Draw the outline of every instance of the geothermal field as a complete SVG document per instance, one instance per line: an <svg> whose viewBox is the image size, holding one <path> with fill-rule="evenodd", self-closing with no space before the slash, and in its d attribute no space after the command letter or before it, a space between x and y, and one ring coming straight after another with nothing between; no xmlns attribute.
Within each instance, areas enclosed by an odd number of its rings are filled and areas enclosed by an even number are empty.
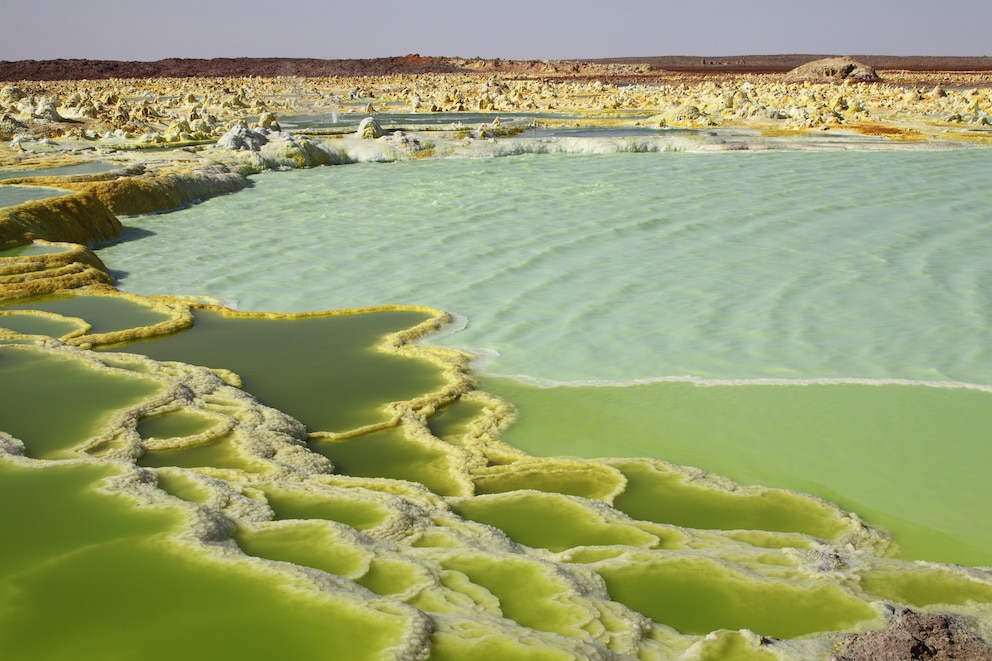
<svg viewBox="0 0 992 661"><path fill-rule="evenodd" d="M986 469L992 462L992 191L992 58L768 56L550 61L487 60L409 56L371 60L0 61L0 527L0 649L12 659L172 659L178 656L321 659L558 659L723 660L992 659L992 491Z"/></svg>

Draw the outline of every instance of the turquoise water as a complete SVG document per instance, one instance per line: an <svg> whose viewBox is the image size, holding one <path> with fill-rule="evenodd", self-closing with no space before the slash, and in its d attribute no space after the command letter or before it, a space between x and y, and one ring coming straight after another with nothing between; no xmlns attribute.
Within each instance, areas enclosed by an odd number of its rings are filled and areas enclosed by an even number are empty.
<svg viewBox="0 0 992 661"><path fill-rule="evenodd" d="M431 305L459 315L465 326L432 342L467 347L480 355L479 371L535 385L617 386L596 391L597 401L612 402L607 432L554 452L590 456L642 454L678 461L651 432L657 410L629 385L670 380L726 386L833 384L828 397L804 396L802 409L782 409L793 396L772 397L769 416L754 406L732 415L694 399L684 410L697 411L679 457L738 479L805 489L844 503L843 481L789 469L798 464L814 467L825 444L852 462L868 462L878 481L846 501L866 513L866 519L892 529L912 515L911 495L927 508L920 539L955 534L938 526L942 519L976 523L970 536L942 549L921 542L911 555L992 565L989 549L954 550L992 540L992 532L965 486L979 484L987 439L987 429L949 419L944 437L939 412L929 417L926 435L906 446L897 436L916 412L893 404L890 424L864 411L854 389L889 383L946 395L992 391L992 194L987 185L992 151L962 150L521 155L507 158L365 164L259 175L253 188L168 214L130 219L143 237L108 247L99 253L110 268L122 272L121 287L135 293L205 295L226 299L247 310L297 311L392 303ZM579 396L521 411L521 431L543 416L566 420L550 432L568 437L568 425L583 426ZM824 437L822 419L848 420L852 409L873 425L836 424L843 439ZM813 445L788 446L788 434L820 424ZM885 467L886 455L915 452L914 459ZM764 452L779 458L756 471L750 463ZM520 444L539 454L541 437L520 437ZM781 431L773 440L760 433L757 419ZM735 455L734 442L763 451ZM936 479L945 489L913 489ZM945 442L955 443L954 453L939 451Z"/></svg>

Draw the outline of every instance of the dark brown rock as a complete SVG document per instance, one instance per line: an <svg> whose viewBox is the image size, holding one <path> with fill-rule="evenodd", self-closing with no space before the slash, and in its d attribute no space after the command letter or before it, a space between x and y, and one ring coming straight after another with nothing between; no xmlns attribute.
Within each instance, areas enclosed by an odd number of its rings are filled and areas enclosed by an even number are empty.
<svg viewBox="0 0 992 661"><path fill-rule="evenodd" d="M940 613L919 613L904 608L887 629L851 635L844 638L842 651L834 657L834 661L949 661L953 660L992 661L992 646L966 630L960 621L952 615Z"/></svg>
<svg viewBox="0 0 992 661"><path fill-rule="evenodd" d="M256 76L266 78L285 76L303 77L413 75L439 73L527 73L577 75L584 73L605 79L635 73L637 78L655 76L660 71L703 75L708 74L782 73L823 60L839 58L825 55L753 55L717 58L681 56L627 57L568 61L510 60L497 59L487 60L409 55L396 57L330 60L295 58L221 58L211 59L171 58L155 61L116 61L77 59L0 61L0 81L97 80L107 79L220 77ZM880 56L860 55L855 58L873 69L917 71L992 71L992 57Z"/></svg>

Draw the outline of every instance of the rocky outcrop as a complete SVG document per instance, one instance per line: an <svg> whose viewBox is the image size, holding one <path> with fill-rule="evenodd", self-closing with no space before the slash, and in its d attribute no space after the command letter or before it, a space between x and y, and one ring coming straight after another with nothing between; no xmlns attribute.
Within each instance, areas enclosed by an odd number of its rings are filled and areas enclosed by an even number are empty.
<svg viewBox="0 0 992 661"><path fill-rule="evenodd" d="M362 119L358 127L357 132L358 136L363 139L375 139L383 136L383 131L378 121L374 118L370 116Z"/></svg>
<svg viewBox="0 0 992 661"><path fill-rule="evenodd" d="M239 122L221 137L216 144L216 148L225 150L236 151L240 150L255 151L259 151L263 145L267 143L268 139L263 131L250 128L245 122Z"/></svg>
<svg viewBox="0 0 992 661"><path fill-rule="evenodd" d="M800 82L823 83L839 82L866 83L880 82L881 78L872 67L847 57L820 59L800 66L792 70L785 75L785 82Z"/></svg>
<svg viewBox="0 0 992 661"><path fill-rule="evenodd" d="M852 635L846 638L842 652L834 657L834 661L949 661L955 659L966 659L970 661L992 661L992 646L965 630L961 622L953 616L940 613L918 613L908 609L903 609L888 628L876 631Z"/></svg>
<svg viewBox="0 0 992 661"><path fill-rule="evenodd" d="M27 126L10 115L11 114L4 113L0 115L0 140L10 140L27 129Z"/></svg>

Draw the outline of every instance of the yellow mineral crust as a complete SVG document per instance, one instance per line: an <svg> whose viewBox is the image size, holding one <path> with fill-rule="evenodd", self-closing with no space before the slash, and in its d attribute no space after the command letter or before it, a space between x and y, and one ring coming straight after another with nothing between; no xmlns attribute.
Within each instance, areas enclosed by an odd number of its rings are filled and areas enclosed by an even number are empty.
<svg viewBox="0 0 992 661"><path fill-rule="evenodd" d="M27 202L17 206L0 208L0 247L9 247L23 245L35 239L41 239L58 242L70 242L84 245L112 240L121 235L122 227L115 215L94 195L88 192L80 192L71 195Z"/></svg>
<svg viewBox="0 0 992 661"><path fill-rule="evenodd" d="M159 313L163 320L153 324L97 333L92 333L92 326L83 319L72 318L80 323L78 329L59 338L67 343L86 348L98 346L111 346L174 333L193 326L193 317L188 307L165 300L138 296L104 286L77 292L72 295L83 297L103 297L132 303L134 306ZM0 301L8 305L30 306L32 301L44 301L45 297L20 299L12 297L4 301L5 296L0 296ZM27 309L21 311L5 310L0 305L0 327L4 315L19 314L52 315ZM45 291L46 294L58 292ZM0 288L0 295L5 291Z"/></svg>
<svg viewBox="0 0 992 661"><path fill-rule="evenodd" d="M248 182L243 175L219 163L204 162L188 164L140 164L118 170L89 175L57 176L34 175L6 180L7 184L51 186L90 193L106 206L114 215L130 215L158 212L179 208L196 200L240 190L248 186ZM95 237L100 241L108 237ZM70 208L66 213L73 214Z"/></svg>
<svg viewBox="0 0 992 661"><path fill-rule="evenodd" d="M193 562L227 562L309 593L402 615L409 624L403 659L427 652L441 658L503 648L510 659L539 653L541 658L681 658L716 659L726 649L761 658L817 658L833 630L863 630L883 623L886 599L925 605L951 598L950 611L976 613L971 597L992 588L985 571L946 568L946 591L929 592L902 578L909 564L883 557L875 539L841 511L815 499L776 490L743 488L713 476L650 460L597 461L531 457L501 449L497 431L511 418L509 406L475 390L464 352L409 344L444 323L444 313L417 307L431 315L427 322L387 337L378 349L433 362L447 375L444 388L389 406L407 442L440 447L449 445L429 432L430 416L460 396L482 405L459 445L450 447L449 479L465 484L463 494L445 497L409 481L341 475L326 458L308 449L306 428L202 367L159 362L132 354L98 353L50 339L5 333L0 342L85 363L93 369L159 381L160 392L104 421L103 430L80 444L61 461L110 462L127 468L110 490L125 497L182 509L187 518L171 539L194 552ZM770 517L790 525L778 507L807 512L823 508L836 524L819 527L828 537L786 530L780 533L721 529L721 513L754 508L754 499L774 495ZM224 438L246 461L245 468L135 468L143 454L207 446ZM640 516L639 499L652 498L654 479L658 487L681 482L683 505L702 509L699 518L672 525L664 503L650 521ZM143 420L182 411L197 412L209 428L170 438L143 438L138 430ZM356 314L405 308L389 307L274 316L280 318ZM7 453L24 454L26 445L6 435ZM747 630L792 639L774 646ZM360 439L378 430L358 429L348 435ZM473 497L472 482L492 494ZM711 639L709 631L742 629Z"/></svg>
<svg viewBox="0 0 992 661"><path fill-rule="evenodd" d="M102 261L91 251L82 245L70 243L51 243L37 238L36 245L63 249L54 251L15 257L0 257L0 300L19 298L90 286L109 285L113 280Z"/></svg>

